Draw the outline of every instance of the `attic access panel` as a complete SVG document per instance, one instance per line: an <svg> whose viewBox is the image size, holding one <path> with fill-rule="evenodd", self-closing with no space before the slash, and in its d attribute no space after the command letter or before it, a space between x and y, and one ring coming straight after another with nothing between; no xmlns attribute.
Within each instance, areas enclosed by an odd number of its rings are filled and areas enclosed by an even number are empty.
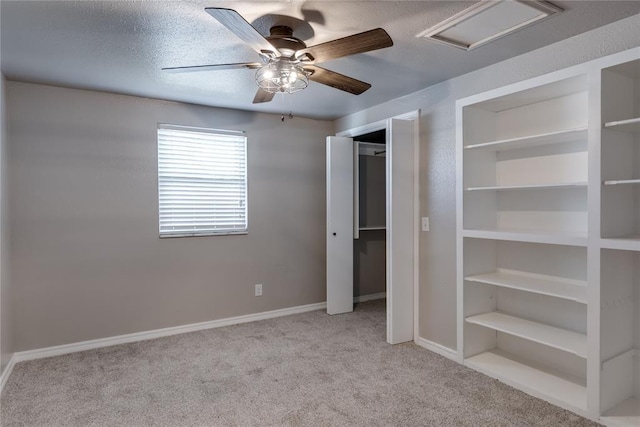
<svg viewBox="0 0 640 427"><path fill-rule="evenodd" d="M425 38L466 50L471 50L526 27L563 11L563 9L548 2L539 0L483 0L431 28L424 31L416 36Z"/></svg>

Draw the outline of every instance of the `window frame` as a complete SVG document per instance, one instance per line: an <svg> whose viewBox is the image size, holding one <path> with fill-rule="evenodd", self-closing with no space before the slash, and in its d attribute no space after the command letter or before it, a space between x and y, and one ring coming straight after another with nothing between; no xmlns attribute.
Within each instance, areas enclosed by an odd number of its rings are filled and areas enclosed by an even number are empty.
<svg viewBox="0 0 640 427"><path fill-rule="evenodd" d="M158 231L159 239L176 238L239 235L244 235L248 234L249 224L248 215L249 211L248 206L248 196L249 192L248 183L248 139L245 131L178 125L163 123L158 123L156 130L156 163L157 197ZM160 198L160 129L184 131L188 132L207 133L216 135L235 136L242 136L244 145L244 211L244 228L240 229L232 229L216 231L204 231L186 232L170 233L161 231Z"/></svg>

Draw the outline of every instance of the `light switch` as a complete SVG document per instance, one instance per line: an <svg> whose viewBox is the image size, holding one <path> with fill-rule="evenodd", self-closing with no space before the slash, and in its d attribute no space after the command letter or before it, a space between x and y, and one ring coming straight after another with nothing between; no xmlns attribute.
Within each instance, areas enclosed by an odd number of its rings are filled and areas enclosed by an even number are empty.
<svg viewBox="0 0 640 427"><path fill-rule="evenodd" d="M430 230L430 228L429 217L422 217L421 221L422 227L422 231L424 231L425 232Z"/></svg>

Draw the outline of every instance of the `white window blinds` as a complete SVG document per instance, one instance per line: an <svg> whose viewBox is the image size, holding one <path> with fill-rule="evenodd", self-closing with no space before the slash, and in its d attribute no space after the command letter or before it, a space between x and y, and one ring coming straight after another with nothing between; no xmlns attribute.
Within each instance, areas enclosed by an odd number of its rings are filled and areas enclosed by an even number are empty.
<svg viewBox="0 0 640 427"><path fill-rule="evenodd" d="M159 227L160 237L196 236L220 234L247 233L247 203L246 138L242 132L235 132L164 125L158 125L158 181L159 203Z"/></svg>

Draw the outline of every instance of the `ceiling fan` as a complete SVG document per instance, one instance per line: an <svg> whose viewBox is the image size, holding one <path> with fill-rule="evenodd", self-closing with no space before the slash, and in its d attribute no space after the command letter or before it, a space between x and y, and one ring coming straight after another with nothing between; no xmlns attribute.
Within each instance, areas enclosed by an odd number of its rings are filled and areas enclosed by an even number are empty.
<svg viewBox="0 0 640 427"><path fill-rule="evenodd" d="M309 47L301 40L293 36L293 30L287 26L280 25L271 27L269 36L264 37L235 10L223 8L204 8L208 13L231 31L260 55L261 62L219 64L163 68L162 71L175 72L208 71L244 68L249 69L257 69L256 80L259 87L252 103L270 102L277 92L292 93L306 88L309 80L357 95L361 94L370 88L371 84L317 66L316 63L393 46L393 41L384 29L379 28Z"/></svg>

